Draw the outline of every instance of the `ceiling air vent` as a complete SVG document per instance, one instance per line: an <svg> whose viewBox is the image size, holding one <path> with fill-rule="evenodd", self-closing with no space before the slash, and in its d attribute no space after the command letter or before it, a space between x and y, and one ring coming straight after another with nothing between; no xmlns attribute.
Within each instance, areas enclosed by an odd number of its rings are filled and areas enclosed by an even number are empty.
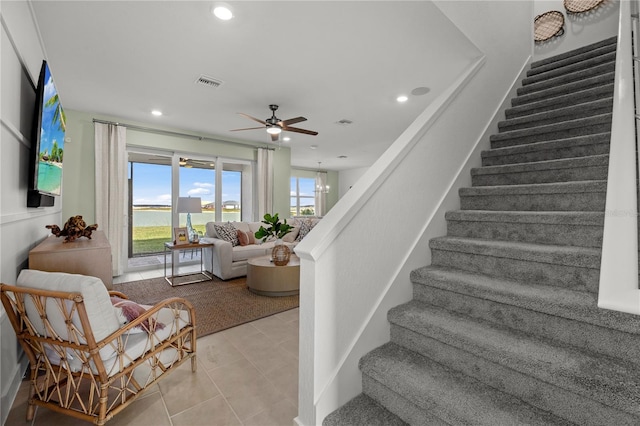
<svg viewBox="0 0 640 426"><path fill-rule="evenodd" d="M217 88L224 83L222 81L205 75L201 75L196 81L197 84L199 84L213 88Z"/></svg>
<svg viewBox="0 0 640 426"><path fill-rule="evenodd" d="M350 120L346 119L342 119L338 121L335 123L341 125L345 126L354 123Z"/></svg>

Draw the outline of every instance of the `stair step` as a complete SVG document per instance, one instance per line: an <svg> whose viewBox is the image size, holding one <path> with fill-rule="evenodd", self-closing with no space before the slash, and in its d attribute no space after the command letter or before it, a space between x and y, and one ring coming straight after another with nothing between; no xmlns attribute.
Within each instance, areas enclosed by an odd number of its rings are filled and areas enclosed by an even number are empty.
<svg viewBox="0 0 640 426"><path fill-rule="evenodd" d="M553 77L543 74L539 74L523 79L522 86L516 94L520 95L537 91L579 80L615 71L615 53L608 55L610 60L599 65L592 67L578 70L568 73L563 73L557 76Z"/></svg>
<svg viewBox="0 0 640 426"><path fill-rule="evenodd" d="M556 55L536 61L531 63L531 68L537 68L541 66L560 61L579 55L590 52L592 52L602 47L606 46L615 45L617 42L617 35L594 43L560 54Z"/></svg>
<svg viewBox="0 0 640 426"><path fill-rule="evenodd" d="M554 341L568 344L581 349L615 358L621 358L640 364L640 316L597 308L597 295L589 293L548 286L527 284L474 273L435 266L426 266L411 272L411 279L414 290L414 299L452 311Z"/></svg>
<svg viewBox="0 0 640 426"><path fill-rule="evenodd" d="M613 108L613 97L609 97L574 105L568 106L550 111L546 111L519 117L507 119L498 123L498 128L500 132L529 128L544 125L557 123L569 120L579 119L612 112Z"/></svg>
<svg viewBox="0 0 640 426"><path fill-rule="evenodd" d="M500 241L447 236L432 239L429 243L431 250L431 265L452 268L495 277L539 285L555 286L572 290L596 293L598 289L601 250L595 248L548 245L509 241Z"/></svg>
<svg viewBox="0 0 640 426"><path fill-rule="evenodd" d="M606 180L608 175L609 154L603 154L595 156L544 161L507 165L487 166L471 169L472 186L486 186L561 182L595 180Z"/></svg>
<svg viewBox="0 0 640 426"><path fill-rule="evenodd" d="M403 396L406 401L405 405L414 406L415 410L393 410L407 422L411 424L435 424L504 425L527 424L569 424L563 420L525 403L517 398L499 391L463 374L457 373L413 352L392 343L388 343L364 356L359 363L363 374L364 391L375 399L377 394L387 398L390 391Z"/></svg>
<svg viewBox="0 0 640 426"><path fill-rule="evenodd" d="M593 57L589 59L556 68L552 68L544 72L532 74L528 76L530 80L535 80L539 83L549 80L557 80L562 83L556 84L559 86L567 83L571 81L579 81L583 78L574 78L576 73L584 72L586 74L592 73L596 75L603 73L598 72L600 67L604 65L609 65L609 72L613 72L615 68L612 64L615 65L615 59L616 55L615 46L611 51L604 53L608 48L602 48L603 54ZM518 96L537 91L534 87L524 86L516 91Z"/></svg>
<svg viewBox="0 0 640 426"><path fill-rule="evenodd" d="M406 424L401 419L378 404L372 399L364 394L360 394L332 413L327 416L323 421L323 426L365 425L378 426L405 426Z"/></svg>
<svg viewBox="0 0 640 426"><path fill-rule="evenodd" d="M611 54L615 54L618 44L612 43L599 47L590 49L590 50L572 55L565 58L560 58L552 62L541 64L537 63L530 68L527 72L527 77L544 74L549 75L555 75L559 73L572 72L578 69L586 68L595 66L609 60L607 57Z"/></svg>
<svg viewBox="0 0 640 426"><path fill-rule="evenodd" d="M555 345L531 336L444 310L418 301L413 301L391 309L388 316L392 325L391 334L392 342L407 348L450 368L461 371L482 382L555 414L580 424L631 424L640 421L640 388L633 385L640 382L640 377L633 365L614 359L577 350L571 347Z"/></svg>
<svg viewBox="0 0 640 426"><path fill-rule="evenodd" d="M606 181L582 181L580 182L569 182L522 185L513 185L461 188L459 192L462 210L533 211L596 211L603 212L605 207Z"/></svg>
<svg viewBox="0 0 640 426"><path fill-rule="evenodd" d="M530 212L510 211L506 212L494 211L458 210L447 212L445 216L447 223L447 235L454 237L489 239L544 244L600 248L602 243L604 213L598 212Z"/></svg>
<svg viewBox="0 0 640 426"><path fill-rule="evenodd" d="M599 133L601 134L588 135L550 141L546 141L528 144L512 146L487 150L481 153L483 166L488 166L523 163L566 158L574 158L594 155L609 154L610 143L611 133Z"/></svg>
<svg viewBox="0 0 640 426"><path fill-rule="evenodd" d="M554 111L565 107L601 99L611 97L614 91L613 81L610 83L595 87L585 89L562 95L513 106L505 111L505 115L507 119L515 118L547 111Z"/></svg>
<svg viewBox="0 0 640 426"><path fill-rule="evenodd" d="M563 85L526 94L513 98L511 102L512 106L518 106L547 99L570 94L580 91L613 83L615 77L615 73L608 73L569 83Z"/></svg>
<svg viewBox="0 0 640 426"><path fill-rule="evenodd" d="M611 132L611 125L612 113L607 113L585 118L571 120L560 123L550 124L524 129L507 131L496 134L490 136L491 148L499 148L516 145L561 139L592 134Z"/></svg>

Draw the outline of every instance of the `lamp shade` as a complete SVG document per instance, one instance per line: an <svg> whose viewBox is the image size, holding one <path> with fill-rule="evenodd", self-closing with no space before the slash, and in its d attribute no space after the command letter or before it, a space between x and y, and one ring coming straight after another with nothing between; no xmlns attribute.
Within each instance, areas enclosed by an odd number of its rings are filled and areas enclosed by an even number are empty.
<svg viewBox="0 0 640 426"><path fill-rule="evenodd" d="M202 213L201 198L199 197L178 197L177 208L177 213Z"/></svg>

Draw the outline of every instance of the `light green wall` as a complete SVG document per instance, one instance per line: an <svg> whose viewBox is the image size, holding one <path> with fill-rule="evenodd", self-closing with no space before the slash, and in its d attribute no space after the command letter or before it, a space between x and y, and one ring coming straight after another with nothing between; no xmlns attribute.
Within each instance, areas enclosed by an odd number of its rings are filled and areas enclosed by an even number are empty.
<svg viewBox="0 0 640 426"><path fill-rule="evenodd" d="M95 219L95 201L94 130L93 119L118 122L146 127L152 127L147 124L133 122L119 118L70 110L65 112L67 117L67 135L69 139L65 141L65 150L63 184L64 193L62 211L62 217L66 218L78 214L82 215L87 223L93 223ZM187 154L205 154L227 158L255 161L257 154L256 146L207 139L202 140L127 129L127 144L142 147L175 151ZM274 212L279 212L281 217L288 217L290 189L289 179L291 174L290 160L291 156L290 149L285 147L274 150ZM154 129L165 130L210 138L212 136L177 129L163 128L153 125Z"/></svg>
<svg viewBox="0 0 640 426"><path fill-rule="evenodd" d="M327 171L327 183L330 187L330 191L327 195L327 212L336 204L339 198L339 173L335 171ZM315 180L317 170L295 169L292 168L290 172L291 176L307 178L314 178Z"/></svg>

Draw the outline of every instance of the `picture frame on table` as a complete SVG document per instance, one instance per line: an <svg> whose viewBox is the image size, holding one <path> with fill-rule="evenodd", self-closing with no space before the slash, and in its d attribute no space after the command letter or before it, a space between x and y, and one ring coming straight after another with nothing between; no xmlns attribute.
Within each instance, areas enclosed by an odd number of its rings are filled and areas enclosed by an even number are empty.
<svg viewBox="0 0 640 426"><path fill-rule="evenodd" d="M189 244L189 240L187 228L185 227L178 227L174 228L174 245L180 245Z"/></svg>

